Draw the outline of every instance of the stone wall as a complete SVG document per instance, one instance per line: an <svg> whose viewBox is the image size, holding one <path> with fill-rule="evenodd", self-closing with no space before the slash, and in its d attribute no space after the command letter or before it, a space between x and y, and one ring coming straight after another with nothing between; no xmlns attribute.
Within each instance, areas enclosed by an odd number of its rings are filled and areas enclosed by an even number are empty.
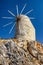
<svg viewBox="0 0 43 65"><path fill-rule="evenodd" d="M17 18L18 20L17 20L17 26L16 26L16 38L20 40L28 40L28 41L35 41L36 39L35 29L29 18L30 18L24 15L20 15L20 16L18 16L18 18ZM19 18L19 19L18 18Z"/></svg>

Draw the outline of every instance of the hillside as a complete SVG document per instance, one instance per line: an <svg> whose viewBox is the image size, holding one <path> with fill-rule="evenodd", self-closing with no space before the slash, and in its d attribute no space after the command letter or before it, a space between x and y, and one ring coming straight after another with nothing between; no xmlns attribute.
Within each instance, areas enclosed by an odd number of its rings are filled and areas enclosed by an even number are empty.
<svg viewBox="0 0 43 65"><path fill-rule="evenodd" d="M25 40L19 41L16 39L10 39L8 40L0 40L0 65L43 65L43 44L38 43L40 42L35 41L31 41L29 42Z"/></svg>

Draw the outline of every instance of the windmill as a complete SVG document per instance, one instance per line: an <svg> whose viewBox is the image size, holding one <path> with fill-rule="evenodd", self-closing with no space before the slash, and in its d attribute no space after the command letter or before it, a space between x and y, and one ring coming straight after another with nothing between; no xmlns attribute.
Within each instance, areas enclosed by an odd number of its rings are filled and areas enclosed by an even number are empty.
<svg viewBox="0 0 43 65"><path fill-rule="evenodd" d="M16 22L13 21L15 16L15 18L18 16L22 14L26 6L26 4L25 4L22 9L19 15L18 9L18 5L16 5L17 15L16 15L12 12L9 10L8 9L8 13L12 15L12 17L6 17L6 16L1 18L6 19L12 19L12 22L8 23L2 26L5 27L11 25L13 23L14 23L9 32L10 35L12 31L13 30L15 25L16 25ZM32 8L31 10L25 13L25 15L26 15L32 12L33 10ZM33 17L28 17L31 19L36 19Z"/></svg>

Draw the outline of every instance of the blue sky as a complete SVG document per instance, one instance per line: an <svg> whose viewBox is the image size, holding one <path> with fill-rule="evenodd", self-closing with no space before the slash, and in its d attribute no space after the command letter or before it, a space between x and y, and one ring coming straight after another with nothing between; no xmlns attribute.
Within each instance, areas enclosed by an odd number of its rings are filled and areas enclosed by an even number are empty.
<svg viewBox="0 0 43 65"><path fill-rule="evenodd" d="M28 11L32 9L34 9L32 10L34 11L27 15L29 17L30 16L35 18L35 20L31 20L36 30L36 40L42 43L43 43L43 0L0 0L0 37L2 38L6 38L4 39L8 38L12 38L15 37L15 32L16 28L14 26L13 32L12 30L11 34L9 34L9 30L10 30L13 24L12 22L12 25L6 26L8 27L3 28L3 25L12 21L13 20L3 19L1 18L4 16L13 16L9 14L8 11L9 10L11 10L16 16L16 5L18 5L19 9L19 14L22 8L23 8L24 4L28 4L27 5L24 11L23 10L23 14L24 14ZM15 18L13 19L15 20ZM14 22L15 22L16 21L14 21Z"/></svg>

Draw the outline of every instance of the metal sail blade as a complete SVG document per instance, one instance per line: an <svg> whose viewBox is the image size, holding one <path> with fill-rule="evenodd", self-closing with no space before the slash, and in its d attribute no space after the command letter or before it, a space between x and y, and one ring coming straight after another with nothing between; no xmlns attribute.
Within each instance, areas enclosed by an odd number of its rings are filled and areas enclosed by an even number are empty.
<svg viewBox="0 0 43 65"><path fill-rule="evenodd" d="M32 12L34 10L32 9L26 13L24 14L26 15Z"/></svg>
<svg viewBox="0 0 43 65"><path fill-rule="evenodd" d="M28 17L31 19L36 19L33 17Z"/></svg>
<svg viewBox="0 0 43 65"><path fill-rule="evenodd" d="M20 14L22 14L22 13L24 10L26 6L26 3L22 9Z"/></svg>
<svg viewBox="0 0 43 65"><path fill-rule="evenodd" d="M9 32L9 35L11 33L16 23L15 21L15 23L12 27Z"/></svg>
<svg viewBox="0 0 43 65"><path fill-rule="evenodd" d="M1 18L8 19L13 19L13 17L3 17Z"/></svg>
<svg viewBox="0 0 43 65"><path fill-rule="evenodd" d="M18 9L18 5L16 5L17 15L19 15Z"/></svg>
<svg viewBox="0 0 43 65"><path fill-rule="evenodd" d="M11 22L9 23L2 26L5 27L13 23L14 22Z"/></svg>
<svg viewBox="0 0 43 65"><path fill-rule="evenodd" d="M12 16L16 16L9 10L8 11Z"/></svg>

